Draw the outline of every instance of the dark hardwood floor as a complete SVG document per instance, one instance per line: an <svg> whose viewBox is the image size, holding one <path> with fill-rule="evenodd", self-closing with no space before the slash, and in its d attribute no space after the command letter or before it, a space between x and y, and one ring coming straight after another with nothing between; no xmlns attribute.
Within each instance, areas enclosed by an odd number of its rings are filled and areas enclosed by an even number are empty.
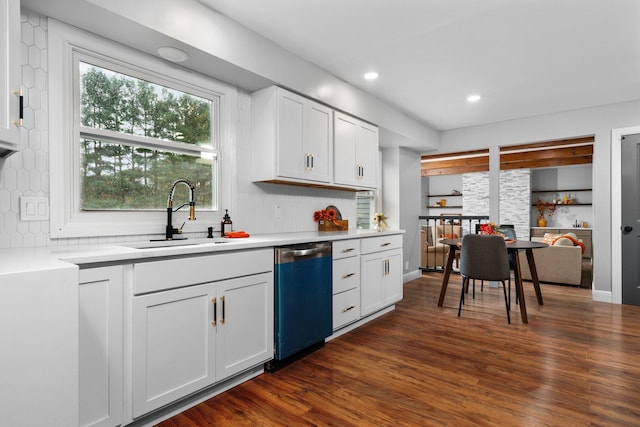
<svg viewBox="0 0 640 427"><path fill-rule="evenodd" d="M525 282L529 325L521 324L517 305L512 305L512 325L507 325L501 289L487 288L474 299L468 298L461 317L456 317L460 285L459 277L453 277L443 307L437 308L441 274L433 273L404 285L404 301L396 305L396 310L326 344L324 348L273 374L266 373L161 423L161 427L214 426L409 426L437 425L444 426L620 426L640 425L640 307L593 302L590 290L542 284L544 306L537 306L531 283Z"/></svg>

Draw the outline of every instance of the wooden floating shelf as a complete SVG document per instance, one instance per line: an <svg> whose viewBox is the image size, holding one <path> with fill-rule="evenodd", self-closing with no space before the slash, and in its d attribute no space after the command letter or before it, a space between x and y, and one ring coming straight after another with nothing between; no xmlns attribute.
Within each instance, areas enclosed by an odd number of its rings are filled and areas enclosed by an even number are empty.
<svg viewBox="0 0 640 427"><path fill-rule="evenodd" d="M464 206L452 205L448 205L444 206L434 205L435 206L428 205L427 208L434 209L460 209Z"/></svg>
<svg viewBox="0 0 640 427"><path fill-rule="evenodd" d="M569 203L565 204L555 204L556 207L571 206L592 206L592 203ZM532 204L531 206L536 206L536 204Z"/></svg>

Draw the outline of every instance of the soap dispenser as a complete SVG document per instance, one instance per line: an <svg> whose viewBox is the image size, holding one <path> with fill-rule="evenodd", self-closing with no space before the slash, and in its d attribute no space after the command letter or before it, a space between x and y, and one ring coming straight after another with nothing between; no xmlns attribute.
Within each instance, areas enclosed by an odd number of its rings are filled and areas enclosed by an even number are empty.
<svg viewBox="0 0 640 427"><path fill-rule="evenodd" d="M225 214L221 223L221 236L224 237L226 232L228 232L232 231L232 222L230 217L228 213L228 209L225 209Z"/></svg>

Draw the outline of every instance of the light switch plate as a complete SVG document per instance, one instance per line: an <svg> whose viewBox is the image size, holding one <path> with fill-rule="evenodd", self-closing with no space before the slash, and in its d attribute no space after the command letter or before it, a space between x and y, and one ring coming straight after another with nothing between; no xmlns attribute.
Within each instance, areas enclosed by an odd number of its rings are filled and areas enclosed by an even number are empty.
<svg viewBox="0 0 640 427"><path fill-rule="evenodd" d="M45 220L49 220L49 207L48 198L44 197L32 197L22 196L20 199L20 219L24 221Z"/></svg>

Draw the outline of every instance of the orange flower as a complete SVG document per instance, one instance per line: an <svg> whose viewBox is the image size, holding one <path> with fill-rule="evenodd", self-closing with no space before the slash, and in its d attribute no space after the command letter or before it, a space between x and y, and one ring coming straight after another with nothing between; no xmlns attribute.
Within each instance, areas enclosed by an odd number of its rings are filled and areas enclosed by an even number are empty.
<svg viewBox="0 0 640 427"><path fill-rule="evenodd" d="M313 221L318 222L322 220L330 221L337 224L336 213L334 210L318 210L320 211L315 211L313 215Z"/></svg>

